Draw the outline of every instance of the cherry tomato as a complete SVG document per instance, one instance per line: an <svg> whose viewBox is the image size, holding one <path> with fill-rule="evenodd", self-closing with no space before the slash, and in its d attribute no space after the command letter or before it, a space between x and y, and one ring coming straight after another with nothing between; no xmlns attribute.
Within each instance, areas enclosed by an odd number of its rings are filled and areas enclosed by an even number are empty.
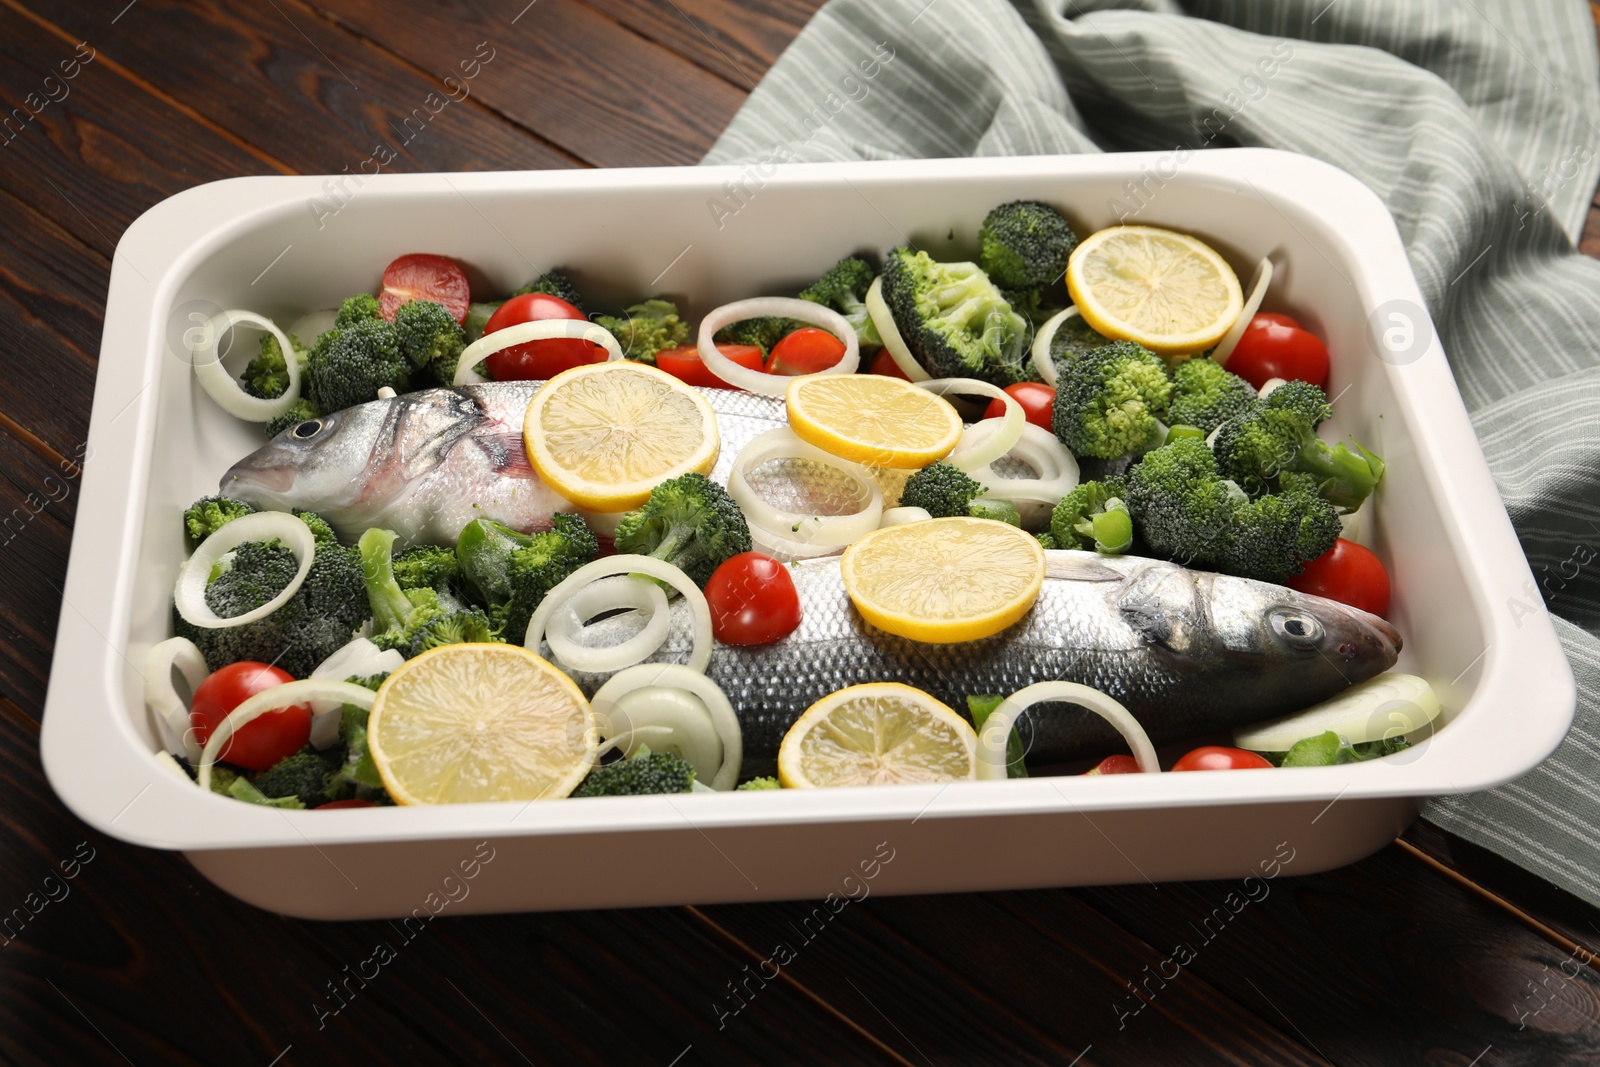
<svg viewBox="0 0 1600 1067"><path fill-rule="evenodd" d="M656 353L657 368L693 386L720 388L736 388L715 375L703 362L695 345L686 345ZM716 347L725 356L738 365L756 371L765 369L760 346L718 343Z"/></svg>
<svg viewBox="0 0 1600 1067"><path fill-rule="evenodd" d="M704 591L712 613L714 637L726 644L739 645L760 645L775 642L795 630L801 622L802 611L797 591L787 567L770 556L754 551L738 554L725 561L711 575Z"/></svg>
<svg viewBox="0 0 1600 1067"><path fill-rule="evenodd" d="M1047 430L1052 430L1052 417L1056 390L1040 382L1022 382L1005 387L1004 391L1020 404L1027 421ZM1005 405L1000 399L991 400L983 418L1000 418L1005 414Z"/></svg>
<svg viewBox="0 0 1600 1067"><path fill-rule="evenodd" d="M1202 746L1185 754L1171 767L1172 771L1200 771L1271 768L1272 764L1258 754L1240 749L1221 746Z"/></svg>
<svg viewBox="0 0 1600 1067"><path fill-rule="evenodd" d="M490 355L484 360L490 374L495 380L544 380L573 367L606 361L607 353L604 348L576 338L554 338L517 344ZM576 306L556 296L540 293L531 293L512 297L498 307L485 324L485 336L520 323L547 320L582 320L586 317Z"/></svg>
<svg viewBox="0 0 1600 1067"><path fill-rule="evenodd" d="M377 807L378 805L372 801L358 798L353 798L328 802L318 805L312 810L322 810L345 809Z"/></svg>
<svg viewBox="0 0 1600 1067"><path fill-rule="evenodd" d="M881 348L870 365L869 372L875 374L909 380L908 376L899 366L886 348Z"/></svg>
<svg viewBox="0 0 1600 1067"><path fill-rule="evenodd" d="M799 375L821 372L837 364L846 352L846 344L827 331L819 328L805 327L787 334L772 347L765 370L768 374Z"/></svg>
<svg viewBox="0 0 1600 1067"><path fill-rule="evenodd" d="M1391 583L1385 567L1375 554L1357 543L1340 538L1328 552L1308 564L1302 573L1289 579L1285 584L1300 592L1326 597L1380 616L1386 615L1391 597Z"/></svg>
<svg viewBox="0 0 1600 1067"><path fill-rule="evenodd" d="M1133 756L1125 754L1118 754L1107 757L1094 767L1085 773L1085 775L1101 775L1112 774L1141 773L1141 769Z"/></svg>
<svg viewBox="0 0 1600 1067"><path fill-rule="evenodd" d="M244 725L223 744L219 758L252 770L265 770L304 747L310 738L311 706L302 704L269 711ZM211 674L195 690L190 712L191 729L202 746L231 711L250 696L293 680L292 676L280 669L260 662L242 661L221 668Z"/></svg>
<svg viewBox="0 0 1600 1067"><path fill-rule="evenodd" d="M380 313L383 319L392 322L399 307L414 300L434 301L446 308L459 324L464 322L470 301L470 288L466 276L458 265L446 257L428 254L409 254L396 259L385 268L379 297Z"/></svg>
<svg viewBox="0 0 1600 1067"><path fill-rule="evenodd" d="M1275 313L1258 313L1253 317L1227 361L1227 370L1246 379L1259 390L1269 379L1303 380L1326 389L1329 370L1329 356L1325 343L1288 316Z"/></svg>

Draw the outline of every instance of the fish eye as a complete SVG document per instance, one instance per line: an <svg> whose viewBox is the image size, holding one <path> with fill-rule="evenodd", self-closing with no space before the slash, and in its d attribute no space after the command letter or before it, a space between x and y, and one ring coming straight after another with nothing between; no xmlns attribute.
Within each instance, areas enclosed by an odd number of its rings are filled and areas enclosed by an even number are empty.
<svg viewBox="0 0 1600 1067"><path fill-rule="evenodd" d="M1314 616L1286 609L1275 609L1269 613L1269 620L1274 632L1292 647L1304 649L1315 648L1323 637L1323 626Z"/></svg>
<svg viewBox="0 0 1600 1067"><path fill-rule="evenodd" d="M324 419L312 419L298 423L291 429L290 434L294 439L305 440L315 436L324 428Z"/></svg>

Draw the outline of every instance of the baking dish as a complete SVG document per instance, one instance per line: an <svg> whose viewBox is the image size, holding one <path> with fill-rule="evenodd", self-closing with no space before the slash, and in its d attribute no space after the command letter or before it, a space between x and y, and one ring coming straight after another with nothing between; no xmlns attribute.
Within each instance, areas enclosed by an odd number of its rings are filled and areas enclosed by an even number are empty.
<svg viewBox="0 0 1600 1067"><path fill-rule="evenodd" d="M182 850L199 871L231 894L273 911L325 919L823 897L871 862L878 894L1261 875L1270 862L1295 875L1351 862L1390 842L1432 794L1481 790L1523 774L1555 748L1572 722L1574 681L1490 477L1388 212L1372 192L1337 168L1292 153L1240 148L1177 157L1170 153L711 168L233 179L190 189L151 208L125 232L115 255L80 500L41 741L45 770L64 803L97 830L149 847ZM1447 709L1441 730L1413 750L1373 763L1270 773L1049 778L927 786L319 812L268 810L201 793L155 763L161 735L142 705L140 670L147 647L169 634L170 591L183 553L177 514L259 441L259 429L224 416L194 384L182 334L221 308L246 307L283 321L374 285L383 263L412 250L450 255L468 267L475 293L507 292L541 270L564 265L600 301L661 291L682 297L691 317L743 295L792 292L845 253L912 242L942 258L969 257L988 208L1018 197L1053 202L1085 233L1120 219L1195 232L1221 251L1244 278L1265 254L1279 266L1266 308L1292 313L1329 342L1335 433L1352 433L1389 461L1368 541L1392 567L1393 619L1407 640L1399 667L1429 677Z"/></svg>

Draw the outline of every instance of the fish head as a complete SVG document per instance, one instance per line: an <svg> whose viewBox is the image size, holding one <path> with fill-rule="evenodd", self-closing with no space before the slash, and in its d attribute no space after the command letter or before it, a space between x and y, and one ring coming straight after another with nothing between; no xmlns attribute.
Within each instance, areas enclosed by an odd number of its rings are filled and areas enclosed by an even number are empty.
<svg viewBox="0 0 1600 1067"><path fill-rule="evenodd" d="M369 489L365 474L386 421L382 402L362 405L299 422L232 466L219 482L219 493L269 510L309 510L318 512L340 510L354 506Z"/></svg>
<svg viewBox="0 0 1600 1067"><path fill-rule="evenodd" d="M1202 583L1205 609L1223 655L1257 663L1264 674L1309 683L1324 681L1341 689L1394 667L1403 642L1399 631L1384 618L1333 600L1258 581L1221 575L1207 575Z"/></svg>

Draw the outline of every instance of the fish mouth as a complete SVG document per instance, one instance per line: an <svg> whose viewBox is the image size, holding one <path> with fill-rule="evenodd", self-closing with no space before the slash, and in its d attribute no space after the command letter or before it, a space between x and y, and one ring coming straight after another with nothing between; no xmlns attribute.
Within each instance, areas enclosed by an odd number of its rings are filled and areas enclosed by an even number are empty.
<svg viewBox="0 0 1600 1067"><path fill-rule="evenodd" d="M1403 639L1398 629L1384 618L1369 614L1369 620L1374 628L1379 634L1391 647L1392 654L1396 657L1403 647Z"/></svg>
<svg viewBox="0 0 1600 1067"><path fill-rule="evenodd" d="M285 494L293 489L296 476L295 467L283 465L261 465L243 462L232 467L224 476L220 489L225 494L244 488L277 495Z"/></svg>

